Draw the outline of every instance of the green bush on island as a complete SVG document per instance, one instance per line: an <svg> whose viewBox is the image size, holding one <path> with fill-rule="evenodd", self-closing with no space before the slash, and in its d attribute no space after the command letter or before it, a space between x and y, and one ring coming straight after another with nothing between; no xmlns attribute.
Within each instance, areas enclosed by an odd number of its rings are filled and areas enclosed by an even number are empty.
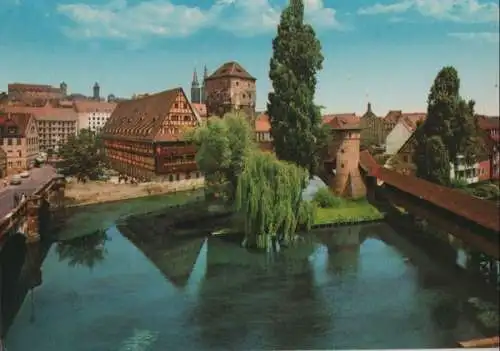
<svg viewBox="0 0 500 351"><path fill-rule="evenodd" d="M313 202L315 202L319 208L333 208L338 207L343 204L343 199L340 198L334 195L329 188L325 187L321 187L323 188L318 189L313 198Z"/></svg>

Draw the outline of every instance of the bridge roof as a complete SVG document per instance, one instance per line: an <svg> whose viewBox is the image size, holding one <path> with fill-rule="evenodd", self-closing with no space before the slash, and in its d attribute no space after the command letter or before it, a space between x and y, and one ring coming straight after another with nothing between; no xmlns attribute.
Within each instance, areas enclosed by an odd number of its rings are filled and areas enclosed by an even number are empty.
<svg viewBox="0 0 500 351"><path fill-rule="evenodd" d="M375 171L377 178L383 181L387 184L407 193L424 200L434 205L442 208L494 231L500 232L500 223L499 219L498 208L494 202L483 200L467 194L464 192L435 184L413 176L399 174L398 172L381 167L378 167Z"/></svg>

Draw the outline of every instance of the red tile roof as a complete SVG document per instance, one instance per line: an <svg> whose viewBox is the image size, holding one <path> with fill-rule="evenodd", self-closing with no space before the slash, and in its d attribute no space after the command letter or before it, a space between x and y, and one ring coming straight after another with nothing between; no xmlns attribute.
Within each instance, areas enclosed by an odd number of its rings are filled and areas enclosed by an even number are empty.
<svg viewBox="0 0 500 351"><path fill-rule="evenodd" d="M237 62L231 61L232 62L227 62L222 65L213 73L208 77L204 80L210 80L225 77L231 77L245 79L254 81L257 79L252 76Z"/></svg>
<svg viewBox="0 0 500 351"><path fill-rule="evenodd" d="M103 129L103 136L110 138L120 138L145 141L177 141L182 139L183 133L180 126L171 126L177 132L166 134L159 137L157 135L172 107L179 93L185 94L181 87L142 97L141 98L119 102ZM196 117L193 111L193 118L197 121ZM186 97L186 103L189 103Z"/></svg>
<svg viewBox="0 0 500 351"><path fill-rule="evenodd" d="M89 100L85 101L75 101L74 104L77 113L82 113L112 113L115 108L117 104L112 102L96 101Z"/></svg>
<svg viewBox="0 0 500 351"><path fill-rule="evenodd" d="M255 120L255 131L258 132L270 132L271 128L269 117L267 114L263 113L264 114L260 114Z"/></svg>
<svg viewBox="0 0 500 351"><path fill-rule="evenodd" d="M403 124L408 130L408 131L413 132L415 131L419 122L423 122L426 118L426 114L424 113L404 113L406 114L402 114L402 116L400 120Z"/></svg>
<svg viewBox="0 0 500 351"><path fill-rule="evenodd" d="M22 138L25 134L27 128L32 117L32 115L28 113L16 113L4 112L0 111L0 126L7 127L11 126L15 126L19 128L18 133Z"/></svg>
<svg viewBox="0 0 500 351"><path fill-rule="evenodd" d="M389 185L409 194L419 198L462 217L479 224L486 228L499 232L500 230L500 224L497 205L493 202L483 200L469 195L462 191L449 188L435 184L413 176L403 175L383 167L377 167L375 176Z"/></svg>
<svg viewBox="0 0 500 351"><path fill-rule="evenodd" d="M329 125L332 129L337 130L354 130L361 129L360 124L360 117L353 113L346 113L344 114L336 114L326 115L322 117L323 123Z"/></svg>
<svg viewBox="0 0 500 351"><path fill-rule="evenodd" d="M191 103L191 105L196 111L201 118L205 118L208 117L207 114L207 109L206 104L195 103Z"/></svg>
<svg viewBox="0 0 500 351"><path fill-rule="evenodd" d="M368 150L365 150L360 152L359 162L361 167L366 171L367 171L369 175L374 175L380 166L373 157Z"/></svg>
<svg viewBox="0 0 500 351"><path fill-rule="evenodd" d="M18 113L23 113L32 114L36 120L57 121L77 121L77 115L73 108L55 108L49 105L42 107L16 106L5 106L5 112Z"/></svg>

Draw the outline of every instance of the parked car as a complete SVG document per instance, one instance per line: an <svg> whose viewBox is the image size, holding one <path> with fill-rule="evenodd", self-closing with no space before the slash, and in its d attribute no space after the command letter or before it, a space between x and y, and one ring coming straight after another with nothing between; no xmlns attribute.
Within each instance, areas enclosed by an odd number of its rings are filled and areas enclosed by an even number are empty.
<svg viewBox="0 0 500 351"><path fill-rule="evenodd" d="M20 177L23 178L28 178L30 175L31 174L27 171L23 171L25 172L20 173Z"/></svg>
<svg viewBox="0 0 500 351"><path fill-rule="evenodd" d="M12 185L20 185L22 182L22 180L20 176L19 175L15 175L11 178L10 183Z"/></svg>

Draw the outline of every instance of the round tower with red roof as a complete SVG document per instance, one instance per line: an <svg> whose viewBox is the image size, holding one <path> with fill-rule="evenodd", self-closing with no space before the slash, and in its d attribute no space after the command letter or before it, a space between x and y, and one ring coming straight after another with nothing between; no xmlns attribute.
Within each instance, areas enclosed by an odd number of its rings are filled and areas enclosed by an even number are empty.
<svg viewBox="0 0 500 351"><path fill-rule="evenodd" d="M332 141L329 147L329 152L331 163L335 168L330 170L334 177L330 176L330 188L338 195L347 198L361 198L366 196L366 187L364 183L359 170L360 150L360 138L361 132L360 119L354 114L345 114L341 115L325 116L326 121L332 130Z"/></svg>

